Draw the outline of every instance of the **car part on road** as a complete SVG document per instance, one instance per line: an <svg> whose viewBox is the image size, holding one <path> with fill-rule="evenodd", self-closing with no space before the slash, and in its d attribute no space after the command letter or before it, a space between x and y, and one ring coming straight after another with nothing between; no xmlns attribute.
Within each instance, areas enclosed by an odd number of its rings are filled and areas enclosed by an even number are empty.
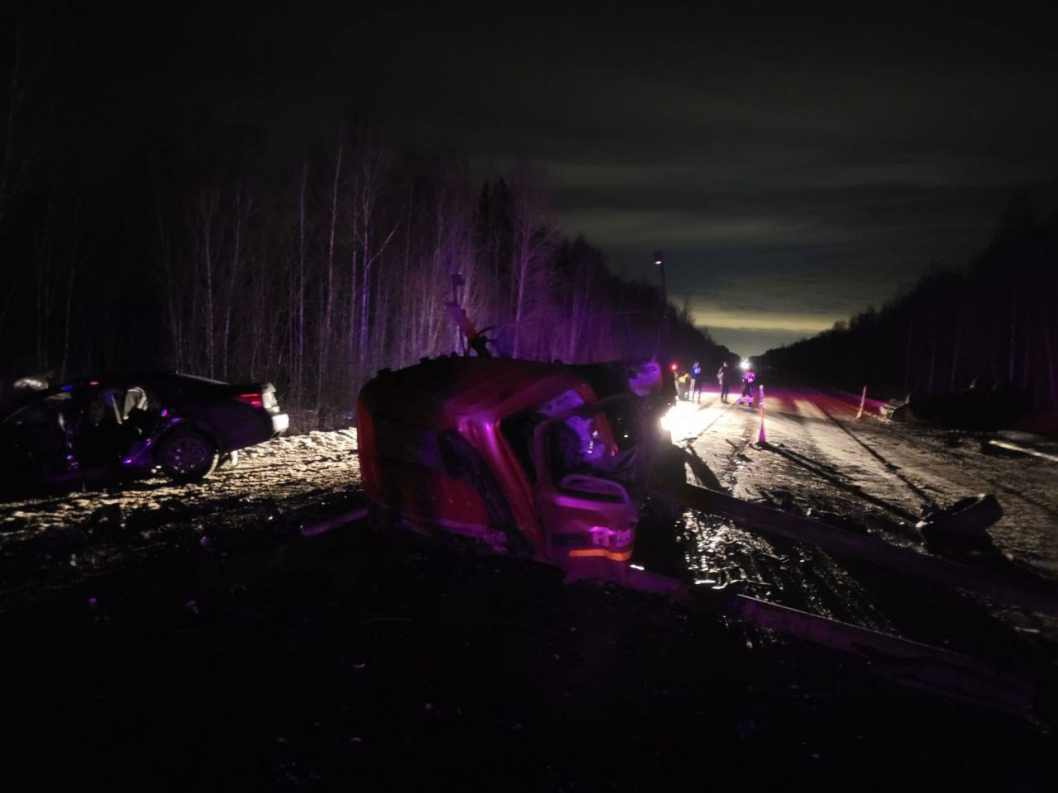
<svg viewBox="0 0 1058 793"><path fill-rule="evenodd" d="M974 382L968 389L957 392L926 393L914 392L908 394L906 400L892 400L881 409L882 415L894 421L916 421L957 428L977 430L996 429L1013 426L1028 415L1032 406L1028 390L1008 382L1000 382L990 386Z"/></svg>
<svg viewBox="0 0 1058 793"><path fill-rule="evenodd" d="M930 536L967 539L985 537L987 530L1003 517L1003 511L994 495L982 494L977 496L962 499L946 508L927 510L916 526L928 539Z"/></svg>
<svg viewBox="0 0 1058 793"><path fill-rule="evenodd" d="M305 537L317 536L340 526L356 523L368 518L368 509L364 507L359 507L337 515L323 518L313 518L313 516L305 516L299 524L299 533Z"/></svg>

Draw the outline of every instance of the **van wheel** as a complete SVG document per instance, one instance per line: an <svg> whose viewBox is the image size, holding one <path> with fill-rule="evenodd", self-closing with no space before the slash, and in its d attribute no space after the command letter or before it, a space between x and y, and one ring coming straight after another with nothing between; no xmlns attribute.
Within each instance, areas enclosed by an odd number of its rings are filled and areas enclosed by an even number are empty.
<svg viewBox="0 0 1058 793"><path fill-rule="evenodd" d="M189 430L176 433L162 441L156 454L156 458L164 473L176 482L191 482L203 479L215 470L219 461L219 453L215 443L203 433Z"/></svg>

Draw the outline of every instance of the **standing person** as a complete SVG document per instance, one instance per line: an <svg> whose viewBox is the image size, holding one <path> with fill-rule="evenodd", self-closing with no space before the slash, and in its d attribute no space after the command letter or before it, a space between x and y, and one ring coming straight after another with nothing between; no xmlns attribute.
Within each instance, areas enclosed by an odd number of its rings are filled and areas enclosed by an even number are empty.
<svg viewBox="0 0 1058 793"><path fill-rule="evenodd" d="M700 363L696 360L693 364L690 371L691 378L690 383L690 388L688 396L689 400L700 401L701 385L701 368Z"/></svg>
<svg viewBox="0 0 1058 793"><path fill-rule="evenodd" d="M725 360L717 373L717 378L719 383L721 394L721 402L727 404L729 392L729 373L727 360Z"/></svg>
<svg viewBox="0 0 1058 793"><path fill-rule="evenodd" d="M743 387L739 401L740 405L745 399L747 404L752 407L754 400L754 390L755 374L751 369L747 368L744 372L742 377Z"/></svg>

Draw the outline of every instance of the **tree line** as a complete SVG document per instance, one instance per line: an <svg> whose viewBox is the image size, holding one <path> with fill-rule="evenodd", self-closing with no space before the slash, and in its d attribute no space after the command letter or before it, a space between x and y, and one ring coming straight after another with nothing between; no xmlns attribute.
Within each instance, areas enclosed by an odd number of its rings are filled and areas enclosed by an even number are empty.
<svg viewBox="0 0 1058 793"><path fill-rule="evenodd" d="M59 381L117 370L174 369L230 381L272 380L302 426L325 426L348 420L359 387L379 369L404 367L425 357L466 350L445 303L457 299L502 355L569 362L658 358L718 360L728 355L682 311L663 303L654 284L626 280L609 271L602 252L583 238L568 239L556 223L545 176L524 165L483 183L458 155L418 153L361 120L349 123L282 162L244 156L243 140L216 134L184 160L160 150L148 161L110 171L91 168L92 152L78 147L76 114L61 105L62 90L38 31L15 14L0 47L0 262L0 377L49 372Z"/></svg>
<svg viewBox="0 0 1058 793"><path fill-rule="evenodd" d="M817 336L766 352L761 361L788 377L857 390L865 383L872 392L886 396L901 396L918 391L931 393L956 392L975 384L984 388L1007 382L1028 392L1037 408L1058 409L1058 374L1055 369L1058 337L1058 212L1041 221L1024 195L1013 199L988 246L962 269L936 268L878 310L871 308Z"/></svg>
<svg viewBox="0 0 1058 793"><path fill-rule="evenodd" d="M525 168L480 185L457 158L423 158L391 146L364 127L337 136L332 149L292 165L285 193L268 193L243 181L201 187L159 225L157 249L166 328L174 367L223 379L272 378L291 402L329 422L336 412L351 410L358 388L380 368L399 368L424 358L467 349L445 303L457 300L501 355L573 363L620 359L638 360L668 356L661 319L667 311L671 346L692 355L725 354L685 315L663 304L654 285L626 281L610 272L601 251L581 238L566 239L555 224L542 177Z"/></svg>

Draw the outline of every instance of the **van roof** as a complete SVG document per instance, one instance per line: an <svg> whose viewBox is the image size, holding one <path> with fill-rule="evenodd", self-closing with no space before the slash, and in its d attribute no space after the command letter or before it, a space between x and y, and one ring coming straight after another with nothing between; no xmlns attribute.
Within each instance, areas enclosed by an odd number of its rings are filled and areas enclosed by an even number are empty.
<svg viewBox="0 0 1058 793"><path fill-rule="evenodd" d="M448 356L424 360L418 364L393 372L383 371L363 388L361 398L374 415L425 427L456 428L460 421L474 415L490 419L501 418L543 401L550 396L573 387L581 390L587 400L594 397L585 381L564 365L513 359Z"/></svg>

